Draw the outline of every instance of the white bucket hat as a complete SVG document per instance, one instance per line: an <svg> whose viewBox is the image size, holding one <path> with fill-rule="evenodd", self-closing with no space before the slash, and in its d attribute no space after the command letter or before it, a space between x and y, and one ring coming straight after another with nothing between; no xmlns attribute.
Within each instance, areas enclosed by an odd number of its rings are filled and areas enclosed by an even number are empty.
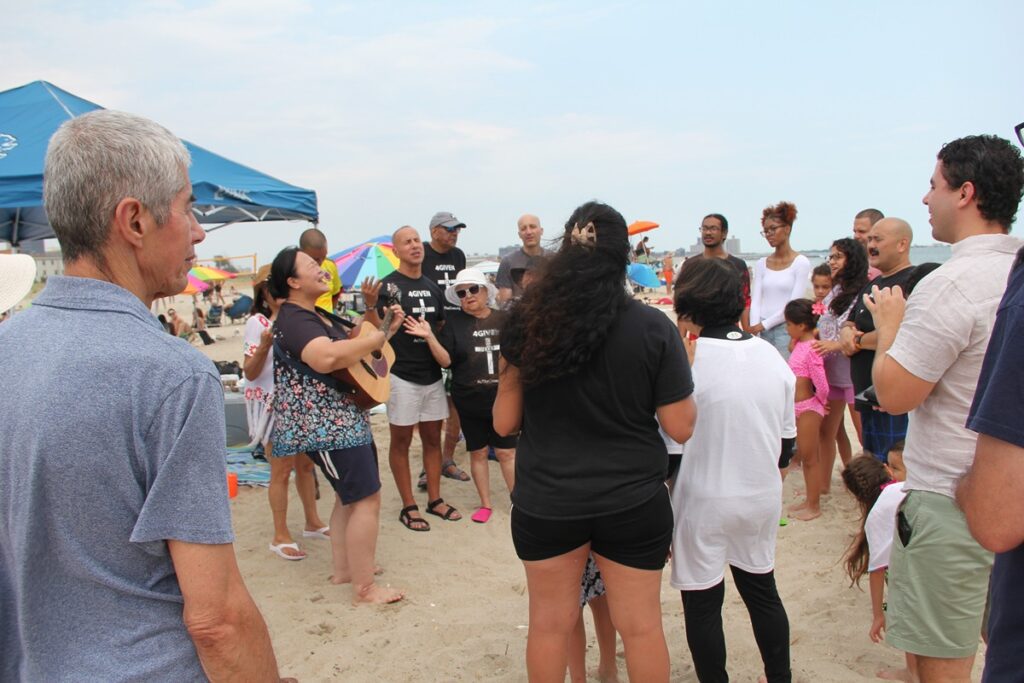
<svg viewBox="0 0 1024 683"><path fill-rule="evenodd" d="M36 261L28 254L0 254L0 313L7 311L19 303L30 291L34 282L36 273Z"/></svg>
<svg viewBox="0 0 1024 683"><path fill-rule="evenodd" d="M466 285L475 284L486 287L488 294L488 305L493 305L497 294L497 289L480 270L473 268L468 268L458 272L453 283L448 286L445 291L445 297L448 302L456 306L460 306L460 300L456 293L456 288Z"/></svg>

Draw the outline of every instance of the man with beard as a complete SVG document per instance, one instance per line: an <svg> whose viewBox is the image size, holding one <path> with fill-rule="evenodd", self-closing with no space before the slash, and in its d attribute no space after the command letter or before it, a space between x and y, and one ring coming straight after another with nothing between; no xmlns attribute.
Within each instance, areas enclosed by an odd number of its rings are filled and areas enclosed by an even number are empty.
<svg viewBox="0 0 1024 683"><path fill-rule="evenodd" d="M745 307L740 319L742 328L747 329L749 322L750 296L750 273L745 261L728 253L724 247L728 236L728 222L724 214L712 213L703 218L699 231L704 251L699 255L690 258L717 258L723 260L736 269L741 278ZM682 279L685 269L681 268L677 279Z"/></svg>

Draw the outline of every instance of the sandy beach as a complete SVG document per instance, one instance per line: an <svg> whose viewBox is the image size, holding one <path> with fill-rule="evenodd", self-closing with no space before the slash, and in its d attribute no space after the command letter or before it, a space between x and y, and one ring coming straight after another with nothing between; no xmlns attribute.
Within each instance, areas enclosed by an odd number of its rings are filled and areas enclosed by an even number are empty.
<svg viewBox="0 0 1024 683"><path fill-rule="evenodd" d="M526 681L525 652L528 613L525 577L509 535L509 501L496 462L490 468L495 511L488 524L476 524L467 519L478 500L472 483L442 479L442 495L467 516L460 522L446 522L432 516L430 533L409 532L396 520L400 506L385 458L381 466L383 494L378 559L385 571L381 581L407 590L407 600L387 607L352 607L350 588L329 585L330 553L328 542L301 538L303 515L293 487L289 497L289 526L309 557L299 562L284 562L267 550L272 525L265 489L242 487L231 505L236 535L236 553L245 579L269 626L282 674L304 681ZM823 498L823 517L811 522L792 521L779 531L776 577L790 620L794 681L871 681L880 668L902 666L903 653L869 640L870 602L865 576L862 589L850 588L840 559L858 524L858 513L852 497L845 492L836 469L831 495ZM756 681L762 670L746 611L728 576L724 615L731 678L737 681ZM686 644L679 593L669 585L666 571L662 592L664 624L672 661L672 681L696 681ZM240 360L242 324L212 329L220 341L202 350L214 360ZM377 445L386 453L388 433L385 415L372 416ZM785 504L793 502L804 485L797 471L785 484ZM588 610L588 668L596 675L597 651ZM325 494L319 502L321 515L328 520L332 498ZM619 642L619 679L628 680ZM468 466L468 457L461 445L455 456L461 465ZM177 310L189 314L191 306L178 296ZM418 464L421 453L415 440L411 460ZM975 678L980 678L983 656L975 664ZM417 494L422 510L426 494Z"/></svg>

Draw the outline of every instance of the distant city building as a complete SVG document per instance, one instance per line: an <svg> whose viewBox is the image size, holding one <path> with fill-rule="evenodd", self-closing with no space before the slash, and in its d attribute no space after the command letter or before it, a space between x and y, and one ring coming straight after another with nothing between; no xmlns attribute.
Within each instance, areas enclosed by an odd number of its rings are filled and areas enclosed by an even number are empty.
<svg viewBox="0 0 1024 683"><path fill-rule="evenodd" d="M498 260L502 259L507 255L517 251L522 248L521 244L499 247L498 254Z"/></svg>
<svg viewBox="0 0 1024 683"><path fill-rule="evenodd" d="M31 254L36 262L36 282L45 282L48 277L55 275L63 275L64 271L64 265L62 257L62 253L58 251L52 252L36 253Z"/></svg>
<svg viewBox="0 0 1024 683"><path fill-rule="evenodd" d="M742 253L739 238L727 238L725 244L726 251L730 254L736 255ZM694 244L689 247L686 252L686 256L692 256L702 253L704 247L700 238L697 238Z"/></svg>

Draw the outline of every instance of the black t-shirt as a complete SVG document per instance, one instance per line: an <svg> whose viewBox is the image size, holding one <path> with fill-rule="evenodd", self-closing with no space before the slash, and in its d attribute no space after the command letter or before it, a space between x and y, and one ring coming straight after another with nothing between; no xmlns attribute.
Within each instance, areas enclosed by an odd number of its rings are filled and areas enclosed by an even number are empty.
<svg viewBox="0 0 1024 683"><path fill-rule="evenodd" d="M631 300L609 331L606 342L582 371L526 389L523 398L523 423L516 456L516 485L512 495L514 504L531 516L552 519L576 519L615 513L645 503L659 491L667 475L668 457L655 417L656 408L687 398L694 390L690 369L677 327L660 311Z"/></svg>
<svg viewBox="0 0 1024 683"><path fill-rule="evenodd" d="M454 280L458 272L466 268L466 257L463 251L456 247L443 254L435 251L429 243L424 243L424 257L422 265L423 275L435 283L443 294L447 288ZM443 299L445 309L451 311L462 309L458 306L454 306Z"/></svg>
<svg viewBox="0 0 1024 683"><path fill-rule="evenodd" d="M871 288L876 285L880 288L898 286L905 288L906 282L914 271L914 267L907 267L888 277L880 276L869 282L858 294L855 301L853 310L847 320L853 321L857 330L867 333L875 330L872 316L863 303L863 295L871 292ZM872 375L872 367L875 356L875 350L864 349L850 357L850 372L855 392L860 393L873 384Z"/></svg>
<svg viewBox="0 0 1024 683"><path fill-rule="evenodd" d="M405 315L423 319L430 323L437 335L445 318L443 303L444 297L436 285L425 276L415 279L409 278L397 270L382 279L385 286L389 283L397 287L401 294L401 305ZM390 343L396 355L396 360L392 370L393 374L406 381L421 385L431 384L441 379L441 369L433 357L425 340L408 334L403 327L391 338ZM383 315L383 300L378 303L378 313Z"/></svg>
<svg viewBox="0 0 1024 683"><path fill-rule="evenodd" d="M333 340L343 340L348 339L347 333L340 328L326 323L319 315L290 302L286 302L282 305L274 324L274 332L277 343L297 361L301 361L301 354L307 344L318 337L326 336Z"/></svg>
<svg viewBox="0 0 1024 683"><path fill-rule="evenodd" d="M470 410L475 414L490 414L495 400L498 382L498 363L500 348L500 331L505 319L504 311L492 310L488 317L479 319L460 310L449 314L438 338L451 357L453 399L460 404L460 412Z"/></svg>

